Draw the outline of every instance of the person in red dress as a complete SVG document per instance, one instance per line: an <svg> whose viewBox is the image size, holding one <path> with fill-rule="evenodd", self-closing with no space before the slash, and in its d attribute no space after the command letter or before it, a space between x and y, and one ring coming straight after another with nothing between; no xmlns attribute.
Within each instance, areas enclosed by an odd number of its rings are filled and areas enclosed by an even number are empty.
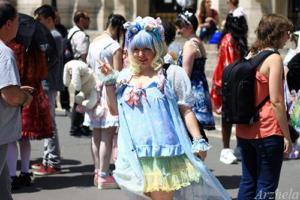
<svg viewBox="0 0 300 200"><path fill-rule="evenodd" d="M222 102L221 89L222 81L222 77L223 71L225 67L241 57L245 56L247 52L247 36L248 28L246 19L241 9L239 12L228 13L222 34L219 44L219 55L213 76L212 83L211 96L213 111L218 114L221 114ZM232 125L224 122L222 122L222 132L223 148L221 152L220 161L226 164L232 164L237 162L237 157L233 154L233 150L230 147L230 140Z"/></svg>
<svg viewBox="0 0 300 200"><path fill-rule="evenodd" d="M38 46L33 43L27 49L21 44L13 40L9 45L16 56L17 65L19 70L21 83L35 88L35 93L31 105L22 109L22 137L20 141L11 143L8 145L7 162L9 168L9 172L12 180L12 189L18 189L23 185L27 186L31 184L31 175L29 172L30 155L31 149L30 140L35 139L42 139L52 137L52 128L51 119L48 101L42 86L41 81L47 77L48 67L45 55L39 48ZM18 177L16 173L18 154L17 142L19 144L21 157L21 172Z"/></svg>

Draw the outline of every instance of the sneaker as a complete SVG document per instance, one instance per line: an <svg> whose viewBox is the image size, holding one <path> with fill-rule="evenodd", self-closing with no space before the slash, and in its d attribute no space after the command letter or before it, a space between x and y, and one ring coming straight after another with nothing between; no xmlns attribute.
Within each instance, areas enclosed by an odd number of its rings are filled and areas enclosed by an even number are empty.
<svg viewBox="0 0 300 200"><path fill-rule="evenodd" d="M20 180L18 176L11 176L11 190L17 190L21 188L21 185Z"/></svg>
<svg viewBox="0 0 300 200"><path fill-rule="evenodd" d="M237 163L237 159L235 155L234 154L233 150L229 148L225 148L227 149L222 149L220 156L220 161L224 163L225 164L232 164Z"/></svg>
<svg viewBox="0 0 300 200"><path fill-rule="evenodd" d="M81 135L85 136L89 136L88 137L92 135L92 131L88 128L90 127L84 126L81 128Z"/></svg>
<svg viewBox="0 0 300 200"><path fill-rule="evenodd" d="M241 161L242 157L241 159L241 151L240 147L236 146L234 150L234 156L238 159L236 160Z"/></svg>
<svg viewBox="0 0 300 200"><path fill-rule="evenodd" d="M109 175L109 176L104 177L104 178L99 176L98 179L98 189L118 189L119 187L113 177Z"/></svg>
<svg viewBox="0 0 300 200"><path fill-rule="evenodd" d="M44 167L43 163L34 163L36 164L32 164L31 167L33 170L38 170Z"/></svg>
<svg viewBox="0 0 300 200"><path fill-rule="evenodd" d="M44 166L40 169L33 172L34 175L42 176L45 175L49 175L56 174L60 172L60 169L56 167L54 167L50 165L46 166Z"/></svg>
<svg viewBox="0 0 300 200"><path fill-rule="evenodd" d="M21 184L22 185L26 186L30 186L32 182L32 178L30 178L34 175L31 173L29 173L21 172L19 176L19 180Z"/></svg>
<svg viewBox="0 0 300 200"><path fill-rule="evenodd" d="M80 136L82 135L80 130L76 130L74 131L70 131L70 136L78 137L82 137Z"/></svg>

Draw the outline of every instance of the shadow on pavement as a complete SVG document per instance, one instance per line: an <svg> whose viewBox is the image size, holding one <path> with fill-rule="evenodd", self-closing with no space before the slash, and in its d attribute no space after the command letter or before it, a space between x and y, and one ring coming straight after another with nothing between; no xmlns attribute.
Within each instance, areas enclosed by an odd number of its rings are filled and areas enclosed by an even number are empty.
<svg viewBox="0 0 300 200"><path fill-rule="evenodd" d="M233 176L217 176L218 179L221 183L225 189L238 189L239 187L240 180L241 176L235 175Z"/></svg>
<svg viewBox="0 0 300 200"><path fill-rule="evenodd" d="M81 163L81 161L70 159L64 159L64 157L61 161L62 168L64 165L80 165ZM30 165L30 166L35 163L40 163L42 162L42 158L37 158L39 159L31 160ZM17 162L20 163L20 161Z"/></svg>
<svg viewBox="0 0 300 200"><path fill-rule="evenodd" d="M77 160L67 159L62 159L61 164L61 172L56 174L51 175L39 176L34 176L32 185L27 187L22 187L21 189L13 191L13 193L31 193L38 192L42 190L50 190L66 188L73 187L89 187L93 186L93 175L94 167L92 164L88 165L81 165L80 166L81 162ZM31 161L31 164L36 163L41 163L43 159L39 158ZM18 162L18 166L20 166L20 162Z"/></svg>
<svg viewBox="0 0 300 200"><path fill-rule="evenodd" d="M83 175L67 176L69 177L54 175L50 176L36 177L33 184L32 185L28 187L24 187L19 190L16 190L12 193L31 193L38 192L42 190L52 190L65 188L74 187L92 187L93 185L93 175L91 174L81 174Z"/></svg>

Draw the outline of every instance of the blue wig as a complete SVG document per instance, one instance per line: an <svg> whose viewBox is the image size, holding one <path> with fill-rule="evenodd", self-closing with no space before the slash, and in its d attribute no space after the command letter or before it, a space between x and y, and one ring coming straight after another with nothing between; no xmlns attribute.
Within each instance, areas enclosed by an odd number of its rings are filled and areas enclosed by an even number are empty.
<svg viewBox="0 0 300 200"><path fill-rule="evenodd" d="M126 41L128 45L129 61L130 67L134 73L140 73L140 67L133 56L134 49L142 49L147 48L151 49L155 56L152 61L151 66L154 70L158 70L162 66L163 62L163 57L167 51L166 45L164 41L163 27L159 18L155 19L151 17L146 17L144 18L138 17L132 22L127 22L124 26L127 30L126 37Z"/></svg>

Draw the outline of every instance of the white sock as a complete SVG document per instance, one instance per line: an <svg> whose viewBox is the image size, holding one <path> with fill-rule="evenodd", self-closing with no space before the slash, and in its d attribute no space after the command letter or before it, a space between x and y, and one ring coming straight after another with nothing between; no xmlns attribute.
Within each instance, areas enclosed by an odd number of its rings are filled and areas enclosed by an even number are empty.
<svg viewBox="0 0 300 200"><path fill-rule="evenodd" d="M16 176L16 172L18 155L18 151L17 142L13 142L8 144L7 157L7 165L9 169L9 175L12 176Z"/></svg>
<svg viewBox="0 0 300 200"><path fill-rule="evenodd" d="M29 171L30 160L31 148L30 140L23 140L19 142L20 147L21 163L21 172L28 173Z"/></svg>

